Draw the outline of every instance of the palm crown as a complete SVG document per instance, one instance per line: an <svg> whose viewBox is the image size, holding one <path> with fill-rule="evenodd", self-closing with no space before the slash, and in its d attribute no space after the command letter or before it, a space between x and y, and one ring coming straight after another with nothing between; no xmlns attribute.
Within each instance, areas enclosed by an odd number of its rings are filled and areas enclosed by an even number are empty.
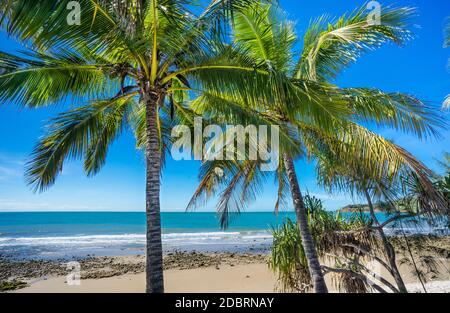
<svg viewBox="0 0 450 313"><path fill-rule="evenodd" d="M318 159L319 177L325 185L336 176L325 170L325 163L336 172L343 168L363 168L365 175L388 184L396 184L402 177L414 174L435 203L431 207L442 213L443 204L442 199L430 180L431 172L405 150L362 126L361 122L374 122L379 126L388 126L414 134L420 138L437 135L437 130L444 122L419 100L410 95L398 93L386 93L376 89L360 88L340 88L332 84L331 80L366 51L391 41L400 44L411 36L407 26L413 10L406 8L387 8L381 13L381 25L367 24L367 13L362 9L341 17L334 22L323 17L313 21L305 34L303 49L297 62L293 52L296 36L293 30L293 23L283 19L278 8L270 5L256 5L235 14L233 29L234 45L246 51L256 64L268 72L286 87L281 92L290 93L288 88L301 89L307 81L310 87L315 83L326 90L326 101L318 97L317 88L308 88L310 97L317 99L310 108L287 97L276 98L276 102L261 101L260 106L243 112L252 115L258 114L278 124L289 137L280 144L280 155L283 159L275 175L278 191L278 199L275 204L276 211L284 203L290 186L305 249L309 264L312 277L318 277L314 284L324 285L306 222L306 212L294 170L292 159L304 155ZM200 174L201 182L187 208L195 208L199 201L219 193L217 209L221 217L222 226L227 227L230 213L240 211L248 201L255 199L264 182L270 175L259 170L258 161L244 161L226 162L217 160L204 164ZM228 97L245 107L245 99L238 99L232 94ZM217 167L224 168L225 175L218 177L214 174ZM245 121L245 113L233 117L238 121ZM221 113L229 119L230 113L216 112L216 118Z"/></svg>
<svg viewBox="0 0 450 313"><path fill-rule="evenodd" d="M84 166L88 176L97 173L105 162L109 145L126 129L133 129L139 146L145 147L147 171L146 197L147 219L147 291L163 292L161 232L159 194L161 162L168 143L171 119L177 111L180 120L190 121L194 113L185 106L185 98L191 90L201 94L208 92L219 96L223 86L256 103L256 91L266 80L266 74L255 71L243 56L223 47L220 42L222 24L234 10L249 4L251 0L215 0L200 14L194 14L190 9L195 3L189 0L132 0L128 1L80 0L81 25L68 25L68 1L41 0L33 2L22 0L11 0L0 3L0 25L10 35L25 45L26 51L20 54L0 53L0 100L14 102L23 106L35 108L51 104L72 102L74 108L53 119L47 133L36 146L27 170L27 181L37 190L41 191L54 183L67 158L84 159ZM255 82L251 85L245 84L250 80Z"/></svg>
<svg viewBox="0 0 450 313"><path fill-rule="evenodd" d="M333 155L345 164L363 167L370 175L381 178L397 177L406 171L424 172L423 183L428 184L427 176L430 172L419 162L405 150L364 127L360 123L373 122L380 126L387 126L411 133L419 137L438 136L437 130L444 125L443 120L421 101L411 95L399 93L386 93L378 89L360 88L340 88L328 81L331 77L326 68L332 68L334 77L344 67L355 60L362 53L362 48L371 49L387 41L399 43L410 37L409 31L403 28L412 11L406 8L398 9L388 9L381 17L387 16L387 22L381 26L370 27L364 23L366 16L361 9L348 17L343 16L334 24L325 24L323 18L313 22L305 35L304 49L299 60L295 61L293 50L296 38L293 28L293 23L280 18L280 12L277 7L260 5L235 14L233 36L236 45L249 52L255 63L277 75L294 89L301 88L306 82L313 86L309 72L311 47L316 42L320 42L328 50L334 51L329 57L315 60L314 68L324 68L315 74L322 84L317 85L328 97L327 102L311 102L315 105L309 108L296 102L280 102L268 104L263 99L257 108L249 108L245 104L245 99L234 99L235 103L246 109L231 117L229 113L230 107L222 107L215 110L217 120L222 115L241 123L249 120L250 116L259 115L267 121L278 123L290 137L282 139L281 148L293 153L293 157L307 155L325 159ZM205 164L201 176L203 180L191 204L195 207L195 200L205 192L212 195L211 188L202 188L203 185L211 186L212 181L221 182L215 176L208 173L218 166L222 166L231 171L222 182L224 186L231 187L229 181L239 175L242 180L255 178L253 172L243 175L236 168L248 168L249 161L242 163L217 160L214 164ZM336 38L328 34L346 33L346 28L351 28L356 35ZM195 100L192 108L207 112L201 98ZM345 53L354 57L332 59L332 55L341 55ZM241 205L237 204L223 212L238 210ZM316 97L321 94L313 88L310 97ZM316 46L317 53L323 53ZM281 175L279 182L285 181ZM279 174L283 174L282 165ZM235 98L233 94L227 98ZM256 170L258 166L250 166ZM313 115L318 111L317 118Z"/></svg>
<svg viewBox="0 0 450 313"><path fill-rule="evenodd" d="M215 1L199 16L194 16L188 9L191 1L79 1L83 9L81 25L68 26L66 20L66 2L40 1L37 11L29 1L6 1L1 4L1 19L3 27L13 36L24 42L29 42L31 47L20 55L1 53L0 101L12 101L31 108L69 101L75 103L76 108L53 119L48 134L37 147L28 171L29 183L41 190L51 185L62 168L64 159L68 157L84 159L87 175L95 174L104 163L108 146L127 125L135 131L138 143L142 144L145 127L145 111L141 106L145 94L153 96L161 110L174 111L173 106L181 105L190 85L186 76L207 76L201 70L211 70L210 81L223 68L222 79L226 79L240 69L229 64L219 63L225 56L217 54L212 56L208 41L216 26L235 2L238 6L240 1ZM164 124L161 120L158 124L159 132ZM79 101L84 101L87 105L79 106ZM234 75L233 80L239 79L239 75Z"/></svg>

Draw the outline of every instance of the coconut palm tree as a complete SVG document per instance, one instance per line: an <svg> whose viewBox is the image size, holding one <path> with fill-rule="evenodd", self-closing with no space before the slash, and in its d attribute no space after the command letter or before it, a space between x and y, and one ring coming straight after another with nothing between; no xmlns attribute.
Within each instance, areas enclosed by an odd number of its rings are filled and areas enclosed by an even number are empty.
<svg viewBox="0 0 450 313"><path fill-rule="evenodd" d="M245 115L258 116L279 125L291 140L280 146L281 163L275 175L278 183L278 197L275 208L285 204L285 195L291 193L308 265L316 292L326 292L327 290L312 238L307 225L307 214L294 165L294 158L304 155L313 156L325 149L334 149L337 156L350 164L360 163L378 177L384 177L386 173L395 172L403 165L420 173L425 168L404 150L356 123L360 121L374 121L380 125L388 125L401 130L414 133L419 137L434 134L441 121L416 98L401 93L386 93L375 89L359 88L341 89L328 82L364 52L387 42L402 43L411 36L406 26L413 10L406 8L386 8L381 15L382 24L375 26L368 24L366 13L363 8L330 23L325 17L314 21L304 36L304 44L300 59L295 62L293 50L296 38L292 23L282 18L278 8L268 5L259 5L235 13L233 26L234 44L245 49L258 66L283 78L289 88L300 88L306 81L328 85L329 106L322 102L310 107L288 101L272 103L272 99L262 99L258 109L245 106L245 99L239 99L234 95L229 95L230 99L243 109L233 116L227 111L215 111L216 118L221 115L238 123L244 123ZM204 164L200 175L201 183L187 208L194 208L199 200L210 197L223 187L217 208L222 217L222 225L226 225L230 211L239 211L246 201L254 199L262 181L269 175L258 170L258 161L226 162L216 160ZM203 115L208 109L205 99L200 97L192 107ZM218 167L224 168L225 175L218 177L213 170ZM421 181L429 187L431 183L424 174ZM348 108L347 115L342 112L342 108ZM321 116L313 116L320 109ZM335 115L336 110L342 114Z"/></svg>
<svg viewBox="0 0 450 313"><path fill-rule="evenodd" d="M160 171L170 132L171 117L178 113L185 119L191 112L183 105L188 92L194 89L196 93L217 91L223 86L231 88L242 97L255 102L256 91L267 85L266 76L254 71L254 67L241 56L235 56L218 44L213 48L214 43L223 35L221 31L223 23L235 9L248 5L251 0L214 0L198 16L190 11L195 2L188 0L78 0L81 10L77 12L77 6L68 7L68 1L41 0L32 2L24 0L5 0L0 3L0 26L8 35L22 43L26 50L21 53L0 52L0 101L16 103L24 107L37 108L54 104L73 104L72 109L51 120L46 134L37 145L27 168L27 182L37 191L43 191L54 183L67 159L83 159L87 176L95 175L104 164L110 144L126 129L133 129L139 146L145 149L146 165L147 265L147 292L164 292L163 279L160 210ZM75 14L75 23L69 21ZM254 81L251 86L245 85L249 81ZM271 93L261 93L270 98Z"/></svg>

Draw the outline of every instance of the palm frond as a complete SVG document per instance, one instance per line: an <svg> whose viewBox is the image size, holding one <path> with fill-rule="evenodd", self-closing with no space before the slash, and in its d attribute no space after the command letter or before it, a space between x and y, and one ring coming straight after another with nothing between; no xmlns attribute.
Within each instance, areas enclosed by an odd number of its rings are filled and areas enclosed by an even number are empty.
<svg viewBox="0 0 450 313"><path fill-rule="evenodd" d="M131 94L111 99L98 101L83 107L63 113L51 120L46 134L36 146L27 167L26 173L27 183L37 191L43 191L54 183L58 175L62 170L65 159L77 159L84 158L86 172L90 175L95 174L104 163L108 146L121 131L126 120L126 108L135 94Z"/></svg>
<svg viewBox="0 0 450 313"><path fill-rule="evenodd" d="M448 95L447 95L444 101L443 105L443 109L450 109L450 94Z"/></svg>
<svg viewBox="0 0 450 313"><path fill-rule="evenodd" d="M258 64L264 64L268 69L275 68L281 71L288 72L292 61L292 50L296 40L296 36L293 29L293 23L280 17L281 13L278 7L273 5L267 4L255 3L254 5L243 10L238 11L234 17L234 39L237 44L242 46L244 50L251 54Z"/></svg>
<svg viewBox="0 0 450 313"><path fill-rule="evenodd" d="M349 15L343 15L335 21L330 20L327 16L323 16L311 22L311 23L304 37L304 48L295 70L295 76L298 78L308 78L313 80L326 81L334 78L346 67L355 62L358 57L363 53L378 47L387 42L393 42L397 44L401 44L411 38L410 25L410 19L415 13L414 9L405 7L401 8L383 7L380 16L380 23L371 23L369 20L369 13L365 5Z"/></svg>
<svg viewBox="0 0 450 313"><path fill-rule="evenodd" d="M112 88L117 87L112 80L108 78L107 73L112 67L110 64L98 64L87 61L75 54L65 51L63 51L58 54L44 54L37 52L24 52L23 57L10 54L4 52L0 53L0 101L5 102L9 101L14 102L24 106L37 107L53 103L57 103L64 100L69 96L81 98L82 97L86 98L100 97L111 92Z"/></svg>
<svg viewBox="0 0 450 313"><path fill-rule="evenodd" d="M448 206L441 193L436 190L432 180L433 172L403 148L355 124L346 136L342 130L338 136L340 143L332 143L335 139L331 138L325 139L317 145L318 136L314 137L317 142L308 145L314 152L318 159L318 181L331 192L344 190L353 193L358 193L365 189L370 189L379 186L384 190L384 195L391 194L394 198L402 191L405 185L405 178L413 176L417 179L417 183L422 190L428 204L423 206L421 213L431 216L436 215L447 214Z"/></svg>
<svg viewBox="0 0 450 313"><path fill-rule="evenodd" d="M445 120L437 110L425 104L420 100L410 95L401 93L386 93L376 89L360 88L346 88L341 90L351 106L355 113L356 118L364 122L375 122L379 126L386 126L407 133L411 133L420 138L430 136L439 136L438 131L446 126Z"/></svg>

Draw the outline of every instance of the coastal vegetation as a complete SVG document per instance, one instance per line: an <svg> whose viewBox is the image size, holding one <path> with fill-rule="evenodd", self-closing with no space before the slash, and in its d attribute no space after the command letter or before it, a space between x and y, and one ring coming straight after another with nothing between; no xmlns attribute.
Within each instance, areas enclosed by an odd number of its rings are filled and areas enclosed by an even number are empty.
<svg viewBox="0 0 450 313"><path fill-rule="evenodd" d="M406 236L404 227L419 227L417 216L388 214L385 220L381 224L373 212L369 214L362 212L344 216L341 210L334 212L326 211L319 199L306 194L305 201L308 213L308 223L321 261L324 274L330 276L334 289L342 292L361 293L374 291L384 293L388 292L401 293L408 292L397 264L407 264L410 269L410 275L415 276L420 283L423 292L427 292L425 285L429 279L436 276L439 271L446 270L446 264L434 258L430 258L426 251L433 239L426 236ZM279 290L294 292L310 292L312 284L298 228L289 218L281 226L272 229L273 243L269 260L269 266L278 275ZM388 227L399 230L396 236L386 236L384 229ZM395 285L390 282L391 278L395 281ZM397 254L402 255L398 261Z"/></svg>
<svg viewBox="0 0 450 313"><path fill-rule="evenodd" d="M10 281L0 281L0 292L12 291L15 290L24 288L28 285L26 282L17 280L12 280Z"/></svg>
<svg viewBox="0 0 450 313"><path fill-rule="evenodd" d="M301 157L315 160L320 184L345 189L355 181L347 180L348 171L358 169L361 179L354 184L363 184L367 181L384 183L385 190L402 186L409 190L403 182L404 178L414 176L418 185L428 196L420 198L431 206L421 206L426 210L433 207L431 214L443 214L449 209L433 184L431 171L404 149L369 130L359 123L372 121L381 126L386 126L415 135L419 138L435 135L444 124L438 114L419 100L407 94L397 93L385 93L380 90L365 88L341 88L331 83L336 76L365 52L388 42L402 43L410 38L409 23L413 11L408 8L389 8L381 14L382 26L367 25L367 13L363 8L334 20L322 18L313 21L304 36L303 49L298 59L294 58L293 48L296 38L291 22L285 19L277 7L259 4L254 7L237 12L232 26L235 45L244 48L261 67L288 82L287 86L299 86L298 79L305 79L328 87L322 90L332 102L331 106L322 99L308 110L292 111L297 108L289 98L279 102L263 101L258 108L247 108L245 99L239 99L234 95L229 95L241 108L239 114L231 115L232 108L223 106L221 111L215 110L214 117L245 124L245 114L252 116L257 114L278 125L289 137L280 143L280 165L274 176L278 187L278 198L275 204L275 210L287 205L286 198L292 198L300 234L303 255L316 293L327 291L313 236L308 225L308 213L294 166L294 160ZM247 203L255 199L263 184L270 175L259 170L259 161L230 161L216 160L204 163L200 175L201 182L188 207L195 208L197 203L219 194L217 209L225 228L231 213L241 211ZM222 169L224 175L216 175L216 168ZM310 96L315 97L320 96L316 89ZM399 278L399 289L405 291ZM201 114L209 112L202 109Z"/></svg>
<svg viewBox="0 0 450 313"><path fill-rule="evenodd" d="M335 268L321 265L324 273L335 273L336 286L338 290L349 292L365 292L369 287L368 280L361 272L362 265L357 261L360 257L358 248L372 249L370 233L365 231L369 221L363 215L357 214L347 219L342 217L339 213L335 214L324 209L321 201L314 197L307 195L303 198L307 209L308 223L319 257L336 264ZM279 227L272 229L273 241L269 263L272 270L277 273L281 291L306 292L312 290L312 282L299 230L296 224L288 218L285 223Z"/></svg>
<svg viewBox="0 0 450 313"><path fill-rule="evenodd" d="M442 167L445 171L444 175L441 176L437 178L436 185L437 187L450 203L450 153L445 153L444 156L443 161L440 162L440 163Z"/></svg>
<svg viewBox="0 0 450 313"><path fill-rule="evenodd" d="M95 176L105 164L109 148L126 130L135 136L136 146L145 154L146 176L146 292L164 293L160 208L160 187L164 164L172 144L171 129L180 123L194 128L195 117L202 117L206 124L230 125L276 125L280 128L279 165L274 173L261 171L262 157L255 160L236 155L231 160L207 159L201 154L200 183L187 208L192 210L218 195L217 210L222 228L228 228L232 213L238 213L257 197L267 179L274 178L278 188L274 211L293 206L297 219L272 230L274 239L270 267L278 273L282 290L328 292L324 277L329 274L334 275L337 288L349 292L385 291L407 292L397 265L395 248L382 229L390 223L377 221L376 210L393 214L391 223L409 217L433 218L448 215L449 175L437 181L433 172L406 150L366 127L370 123L413 135L419 139L434 137L446 126L444 119L432 108L410 94L363 87L344 88L336 84L336 77L365 53L386 44L403 44L411 39L411 20L416 12L410 8L384 7L380 15L381 23L371 23L365 6L335 19L323 16L313 20L303 35L302 51L296 53L298 39L294 25L273 1L229 0L213 0L201 10L192 10L196 0L145 0L133 1L79 0L83 12L79 25L67 25L65 1L40 0L38 4L25 0L4 0L0 5L0 27L10 36L22 44L26 51L14 53L0 52L0 101L31 109L60 104L71 107L48 122L44 136L40 138L26 167L27 183L36 191L41 192L52 186L68 160L82 160L86 176ZM302 158L312 161L317 171L318 183L331 193L344 192L365 197L370 215L355 214L350 219L325 211L320 200L301 192L301 175L296 172L295 161ZM394 277L395 286L366 266L367 259L378 262ZM409 244L405 243L419 278L424 279L415 263ZM23 285L14 281L4 283L2 288L15 288ZM378 279L383 286L372 281L371 277ZM333 263L322 264L321 258Z"/></svg>

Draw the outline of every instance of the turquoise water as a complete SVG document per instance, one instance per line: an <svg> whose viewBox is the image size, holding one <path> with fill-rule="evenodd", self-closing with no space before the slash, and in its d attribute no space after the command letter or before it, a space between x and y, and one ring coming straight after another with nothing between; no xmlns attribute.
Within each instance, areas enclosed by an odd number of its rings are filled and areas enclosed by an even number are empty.
<svg viewBox="0 0 450 313"><path fill-rule="evenodd" d="M74 256L143 254L145 245L145 212L30 212L4 213L0 212L0 253L18 257L33 258L69 258ZM216 214L212 212L200 213L185 213L163 212L162 217L163 243L165 251L184 250L217 251L238 251L242 250L267 251L271 242L271 236L268 230L279 225L288 217L294 220L295 216L292 212L284 212L277 215L269 212L244 213L232 216L230 227L225 231L220 229L219 221Z"/></svg>
<svg viewBox="0 0 450 313"><path fill-rule="evenodd" d="M143 254L145 245L145 212L0 212L0 254L29 258L69 258L74 256ZM229 227L226 231L220 230L219 221L216 214L212 212L200 213L185 213L163 212L162 216L163 244L165 251L184 250L215 251L252 251L267 252L270 248L272 239L269 228L279 226L287 216L295 221L295 216L293 212L282 212L277 215L270 212L247 212L233 216ZM425 224L420 228L429 233L434 230ZM387 216L383 214L377 214L380 221L386 220ZM409 231L416 232L420 230L416 227L412 227Z"/></svg>
<svg viewBox="0 0 450 313"><path fill-rule="evenodd" d="M45 235L64 235L113 234L136 233L145 233L145 212L15 212L0 212L0 235L24 236ZM220 231L219 221L215 212L162 212L162 227L164 233L214 231ZM266 230L273 226L281 224L286 217L295 219L294 212L282 212L277 215L270 212L248 212L233 216L228 231L257 230Z"/></svg>

